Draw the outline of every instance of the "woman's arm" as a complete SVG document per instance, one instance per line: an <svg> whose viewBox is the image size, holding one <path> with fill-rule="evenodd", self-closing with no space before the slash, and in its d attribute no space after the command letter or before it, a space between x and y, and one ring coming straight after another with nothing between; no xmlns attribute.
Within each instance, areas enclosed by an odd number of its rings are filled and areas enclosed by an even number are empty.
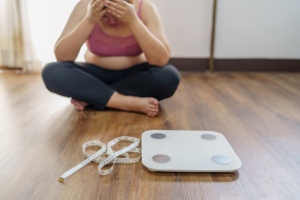
<svg viewBox="0 0 300 200"><path fill-rule="evenodd" d="M133 22L129 24L130 27L135 37L144 53L146 57L148 62L153 65L161 66L165 66L168 62L170 58L171 51L165 34L160 16L157 9L155 5L148 1L144 1L145 7L143 7L147 9L142 9L143 18L145 22L145 24L138 18Z"/></svg>
<svg viewBox="0 0 300 200"><path fill-rule="evenodd" d="M161 66L165 66L168 62L170 58L170 48L163 27L158 11L155 5L149 1L144 1L142 8L142 13L143 23L137 16L134 9L135 5L133 5L122 0L114 0L113 2L106 0L106 7L108 7L108 12L110 12L124 22L128 24L136 39L144 53L149 63L154 65ZM134 2L136 0L131 0Z"/></svg>
<svg viewBox="0 0 300 200"><path fill-rule="evenodd" d="M86 14L86 8L87 4L86 0L81 0L81 1L77 3L77 4L73 10L62 33L55 44L54 51L57 61L74 61L77 57L81 47L88 36L92 30L92 24L89 24L84 18Z"/></svg>

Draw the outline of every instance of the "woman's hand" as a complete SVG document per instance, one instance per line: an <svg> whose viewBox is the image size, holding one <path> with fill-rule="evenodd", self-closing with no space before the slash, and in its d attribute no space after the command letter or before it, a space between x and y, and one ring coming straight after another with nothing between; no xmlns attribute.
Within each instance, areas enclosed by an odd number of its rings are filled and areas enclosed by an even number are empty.
<svg viewBox="0 0 300 200"><path fill-rule="evenodd" d="M90 22L94 24L95 24L99 21L105 13L106 13L107 9L102 10L102 9L104 6L105 0L91 0L88 5L87 9L87 13L85 17Z"/></svg>
<svg viewBox="0 0 300 200"><path fill-rule="evenodd" d="M132 23L138 19L137 15L135 11L135 7L134 0L133 0L133 4L131 4L123 0L112 0L114 1L105 0L106 2L105 6L108 8L108 12L112 14L125 23L128 24Z"/></svg>

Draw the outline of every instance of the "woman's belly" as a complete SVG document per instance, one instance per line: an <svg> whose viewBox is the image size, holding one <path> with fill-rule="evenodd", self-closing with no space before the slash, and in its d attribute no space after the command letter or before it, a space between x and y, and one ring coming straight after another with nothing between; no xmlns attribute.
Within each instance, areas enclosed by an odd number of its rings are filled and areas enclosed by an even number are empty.
<svg viewBox="0 0 300 200"><path fill-rule="evenodd" d="M111 70L121 70L126 69L138 64L142 63L147 62L147 60L144 53L142 53L136 56L99 56L94 54L87 49L84 56L86 62L99 66L99 67Z"/></svg>

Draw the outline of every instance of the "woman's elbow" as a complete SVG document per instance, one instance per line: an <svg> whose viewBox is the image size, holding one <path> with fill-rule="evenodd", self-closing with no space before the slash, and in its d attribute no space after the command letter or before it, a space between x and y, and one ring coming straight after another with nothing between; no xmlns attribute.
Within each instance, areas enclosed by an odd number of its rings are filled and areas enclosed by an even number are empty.
<svg viewBox="0 0 300 200"><path fill-rule="evenodd" d="M167 58L159 62L158 65L159 66L163 67L167 65L170 59L170 57L167 57Z"/></svg>
<svg viewBox="0 0 300 200"><path fill-rule="evenodd" d="M167 56L166 56L163 58L159 59L155 61L149 62L149 64L158 66L162 67L167 65L170 59L170 55Z"/></svg>
<svg viewBox="0 0 300 200"><path fill-rule="evenodd" d="M74 58L75 57L68 55L63 54L65 53L59 52L59 50L55 49L54 52L57 62L69 61L73 61L73 63L76 59L76 57Z"/></svg>

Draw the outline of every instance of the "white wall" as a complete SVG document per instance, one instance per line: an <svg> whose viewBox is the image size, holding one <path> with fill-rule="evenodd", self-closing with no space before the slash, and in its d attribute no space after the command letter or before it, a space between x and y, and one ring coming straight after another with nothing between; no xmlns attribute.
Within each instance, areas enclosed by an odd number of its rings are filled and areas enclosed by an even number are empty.
<svg viewBox="0 0 300 200"><path fill-rule="evenodd" d="M300 0L218 0L218 5L216 35L215 58L253 58L300 59Z"/></svg>
<svg viewBox="0 0 300 200"><path fill-rule="evenodd" d="M172 57L185 57L202 58L209 57L209 52L212 12L212 0L184 0L150 0L156 5L160 13L171 48ZM55 61L55 57L53 51L54 45L62 31L67 21L67 20L78 0L53 0L49 1L45 0L31 0L30 8L30 18L32 23L33 35L40 57L47 62ZM83 53L87 47L84 45L76 61L84 61Z"/></svg>
<svg viewBox="0 0 300 200"><path fill-rule="evenodd" d="M199 58L205 58L209 57L210 51L211 23L212 25L212 12L213 0L151 0L157 7L161 16L165 29L171 48L171 56L174 57Z"/></svg>
<svg viewBox="0 0 300 200"><path fill-rule="evenodd" d="M44 62L49 62L56 61L54 53L54 47L55 43L59 37L72 11L79 0L30 0L29 9L32 32L35 44L39 55ZM84 61L83 55L86 48L85 44L84 44L77 58L77 61Z"/></svg>
<svg viewBox="0 0 300 200"><path fill-rule="evenodd" d="M300 0L218 0L218 8L216 32L215 53L215 58L273 58L300 59ZM213 0L151 0L157 7L161 16L172 51L171 57L200 58L209 58L212 14L212 8ZM53 51L54 45L68 19L70 14L78 0L31 0L30 11L33 24L33 33L39 53L43 60L47 62L56 60ZM84 45L76 61L84 61L83 54L86 48Z"/></svg>

